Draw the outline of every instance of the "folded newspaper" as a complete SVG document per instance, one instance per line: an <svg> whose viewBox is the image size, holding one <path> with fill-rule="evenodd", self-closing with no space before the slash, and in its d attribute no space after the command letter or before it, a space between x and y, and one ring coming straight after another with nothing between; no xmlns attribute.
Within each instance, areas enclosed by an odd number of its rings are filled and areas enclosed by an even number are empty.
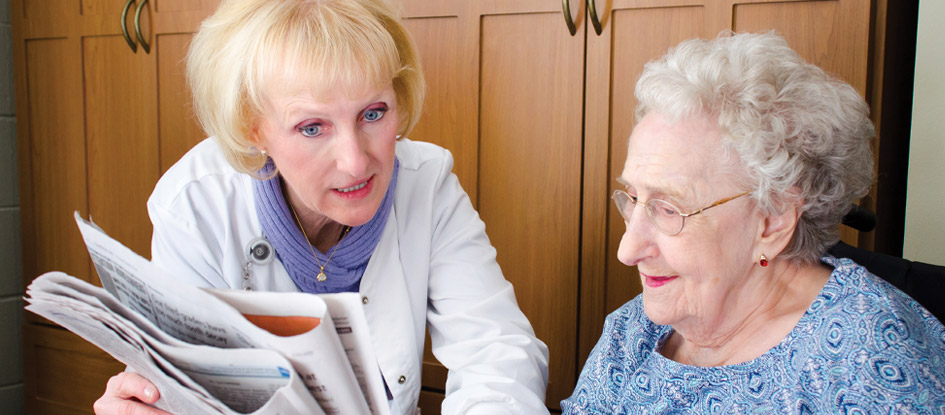
<svg viewBox="0 0 945 415"><path fill-rule="evenodd" d="M355 293L323 294L254 292L198 288L177 282L156 266L113 239L75 213L76 220L105 289L60 272L49 272L35 279L27 289L26 309L57 323L89 341L153 382L162 393L156 407L177 414L390 414L387 396L371 343L360 297Z"/></svg>

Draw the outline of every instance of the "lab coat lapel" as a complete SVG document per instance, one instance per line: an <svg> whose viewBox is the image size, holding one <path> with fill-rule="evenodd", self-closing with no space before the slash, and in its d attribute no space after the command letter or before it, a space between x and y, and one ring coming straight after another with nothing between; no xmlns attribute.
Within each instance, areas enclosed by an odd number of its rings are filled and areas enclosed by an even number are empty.
<svg viewBox="0 0 945 415"><path fill-rule="evenodd" d="M392 209L381 238L368 264L360 285L360 292L365 302L365 312L370 329L372 342L385 379L395 397L395 406L401 408L413 400L404 398L417 394L410 391L419 387L419 379L412 379L420 374L415 362L418 347L413 339L414 329L403 265L400 259L397 220L394 209ZM403 385L397 384L400 376L407 376L413 381Z"/></svg>

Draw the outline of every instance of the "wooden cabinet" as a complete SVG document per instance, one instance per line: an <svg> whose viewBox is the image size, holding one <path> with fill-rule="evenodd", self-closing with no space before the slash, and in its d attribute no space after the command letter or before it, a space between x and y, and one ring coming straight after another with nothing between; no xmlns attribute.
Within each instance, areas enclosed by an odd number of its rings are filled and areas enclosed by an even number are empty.
<svg viewBox="0 0 945 415"><path fill-rule="evenodd" d="M72 333L61 329L34 324L28 324L23 329L24 351L24 369L26 401L25 414L59 415L84 414L92 413L92 403L104 390L106 382L113 374L121 372L125 366L98 348Z"/></svg>
<svg viewBox="0 0 945 415"><path fill-rule="evenodd" d="M90 217L139 254L149 256L150 226L144 205L159 175L203 136L189 112L190 102L184 83L182 62L191 33L203 15L192 11L201 2L156 0L145 4L140 15L142 37L151 51L146 53L141 45L134 52L121 34L124 0L58 1L12 1L18 124L24 255L24 275L29 279L48 270L60 270L79 276L91 276L88 257L71 215L73 209ZM126 25L133 40L135 3L131 4Z"/></svg>
<svg viewBox="0 0 945 415"><path fill-rule="evenodd" d="M487 225L487 231L498 252L498 259L507 278L514 284L519 304L528 316L540 338L549 345L551 373L548 401L552 406L572 390L578 366L576 346L580 265L583 137L582 133L585 36L571 36L564 27L560 1L406 1L406 24L418 45L429 88L424 114L412 138L440 143L453 151L456 172ZM424 386L442 390L443 370L428 353L424 370Z"/></svg>
<svg viewBox="0 0 945 415"><path fill-rule="evenodd" d="M871 4L865 0L600 0L593 8L602 30L597 35L586 2L570 0L577 33L570 35L558 0L403 0L405 23L418 47L429 87L423 116L411 138L439 143L454 152L455 171L486 223L504 273L515 286L519 303L550 350L550 379L547 402L551 409L570 394L586 358L599 336L605 315L640 292L637 273L616 260L616 250L623 227L608 197L626 154L625 144L633 125L633 85L645 62L661 55L669 47L689 37L713 37L725 28L741 31L777 30L806 58L845 79L865 95L872 64ZM120 31L124 0L12 0L24 273L27 280L52 269L94 278L71 213L79 209L140 254L149 255L150 228L144 202L161 173L203 136L190 114L190 100L184 84L182 62L191 34L219 0L153 0L143 5L139 24L150 50L133 52ZM105 380L116 368L98 363L103 356L74 360L56 360L67 354L96 355L95 349L34 317L25 328L27 403L31 413L52 413L38 408L57 408L55 413L90 413L91 403L104 389L104 380L85 391L75 392L58 373L83 370ZM421 403L425 414L438 413L446 372L428 353L425 357ZM136 9L142 0L134 0L125 23L133 40ZM856 243L858 235L846 230L845 241ZM63 383L49 386L50 377Z"/></svg>
<svg viewBox="0 0 945 415"><path fill-rule="evenodd" d="M130 3L125 26L138 51L133 51L122 35L122 13L126 0L15 0L11 2L15 66L23 257L25 284L39 274L56 269L96 282L87 253L71 214L76 210L92 219L138 253L149 257L151 228L144 204L160 174L203 136L190 113L190 99L184 84L182 60L191 34L201 19L215 6L214 2L187 0L154 0L144 3L138 16L141 35L149 51L136 38L134 24L139 3ZM27 312L24 341L26 406L28 413L91 413L91 404L104 389L104 381L122 367L104 353L75 336L45 325L45 321ZM90 379L78 388L71 386L76 376Z"/></svg>
<svg viewBox="0 0 945 415"><path fill-rule="evenodd" d="M569 2L578 32L573 37L568 30L560 2L543 0L493 1L448 0L437 2L406 0L407 26L417 41L431 93L420 124L411 137L443 144L454 152L457 173L483 217L505 275L515 286L519 304L551 351L547 405L552 408L571 393L585 359L601 333L605 315L642 291L637 273L617 261L616 252L624 227L608 196L626 156L626 141L633 126L634 84L645 63L687 37L714 37L723 30L747 31L778 30L803 57L848 81L865 95L870 41L870 2L861 0L818 1L624 0ZM427 353L423 385L435 389L444 377L434 359ZM844 239L855 244L859 235L847 229ZM597 34L589 11L593 8L602 32Z"/></svg>

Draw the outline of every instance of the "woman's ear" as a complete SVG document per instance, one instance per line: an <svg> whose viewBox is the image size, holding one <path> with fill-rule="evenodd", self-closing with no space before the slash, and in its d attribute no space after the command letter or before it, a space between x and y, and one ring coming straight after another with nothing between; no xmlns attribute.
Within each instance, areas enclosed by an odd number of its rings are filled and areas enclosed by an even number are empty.
<svg viewBox="0 0 945 415"><path fill-rule="evenodd" d="M260 131L258 123L254 123L249 130L247 139L253 144L250 148L254 148L261 152L265 155L267 150L265 141Z"/></svg>
<svg viewBox="0 0 945 415"><path fill-rule="evenodd" d="M259 127L258 123L254 123L250 128L248 132L248 139L255 145L253 146L259 147L262 143L262 138L259 132Z"/></svg>
<svg viewBox="0 0 945 415"><path fill-rule="evenodd" d="M767 257L771 258L775 257L783 251L792 238L797 226L803 201L804 200L796 199L783 204L779 213L773 213L764 217L763 222L763 228L758 242L758 246Z"/></svg>

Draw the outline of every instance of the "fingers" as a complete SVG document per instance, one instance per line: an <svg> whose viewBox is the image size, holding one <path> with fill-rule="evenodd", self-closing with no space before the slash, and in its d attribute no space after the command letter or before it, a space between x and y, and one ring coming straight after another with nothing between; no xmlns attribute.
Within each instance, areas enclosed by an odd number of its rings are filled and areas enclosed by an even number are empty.
<svg viewBox="0 0 945 415"><path fill-rule="evenodd" d="M107 384L105 393L92 405L96 415L169 415L168 413L149 406L158 400L160 395L156 387L149 381L136 373L124 372L110 378Z"/></svg>
<svg viewBox="0 0 945 415"><path fill-rule="evenodd" d="M106 392L112 391L115 396L124 399L131 398L135 398L145 403L152 404L159 398L159 394L155 386L148 380L136 373L130 372L123 372L111 378L108 382Z"/></svg>

